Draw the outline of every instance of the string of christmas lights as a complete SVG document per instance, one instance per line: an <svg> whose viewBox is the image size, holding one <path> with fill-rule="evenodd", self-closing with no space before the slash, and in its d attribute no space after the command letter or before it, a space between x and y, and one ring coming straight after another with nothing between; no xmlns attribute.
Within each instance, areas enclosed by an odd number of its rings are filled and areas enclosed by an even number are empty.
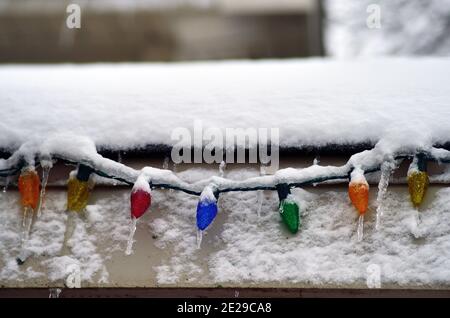
<svg viewBox="0 0 450 318"><path fill-rule="evenodd" d="M39 165L47 167L47 174L43 173L44 179L48 178L49 158L78 166L76 172L71 173L68 184L67 210L79 212L83 211L87 204L94 185L92 174L120 181L133 187L130 198L130 213L132 222L126 254L131 254L132 241L137 221L151 206L151 189L156 188L179 190L199 197L196 213L199 247L201 242L202 234L214 220L218 211L217 202L221 193L236 191L251 191L268 190L277 191L280 203L279 208L281 219L291 233L297 233L301 224L300 207L290 192L292 188L321 183L332 180L349 181L348 193L350 200L359 214L358 237L362 238L363 217L367 210L369 201L369 185L364 174L378 171L384 163L409 158L414 158L408 170L407 179L411 202L416 209L423 201L429 181L427 170L427 161L435 161L442 163L450 163L450 152L444 149L431 147L427 149L414 149L407 151L386 151L376 146L371 150L355 154L342 166L324 166L314 165L301 169L288 168L279 170L272 175L263 175L239 181L223 178L223 166L221 175L192 183L181 180L170 170L145 167L139 171L112 160L103 157L95 151L82 151L78 153L70 153L57 151L49 152L37 151L33 153L17 151L9 158L0 160L0 176L9 177L20 173L18 184L24 213L24 223L25 232L29 231L27 218L38 209L38 205L42 204L46 181L40 190L40 180L34 168Z"/></svg>

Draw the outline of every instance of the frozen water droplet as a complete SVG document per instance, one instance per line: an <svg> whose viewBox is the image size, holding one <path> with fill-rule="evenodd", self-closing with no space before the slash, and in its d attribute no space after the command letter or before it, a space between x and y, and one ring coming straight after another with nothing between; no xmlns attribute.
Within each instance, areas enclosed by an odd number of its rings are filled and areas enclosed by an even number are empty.
<svg viewBox="0 0 450 318"><path fill-rule="evenodd" d="M197 249L200 249L202 241L203 231L201 230L197 230Z"/></svg>
<svg viewBox="0 0 450 318"><path fill-rule="evenodd" d="M133 251L132 249L134 240L134 236L136 229L137 219L133 217L132 220L130 227L130 233L128 238L127 245L125 253L127 255L131 255Z"/></svg>
<svg viewBox="0 0 450 318"><path fill-rule="evenodd" d="M358 221L357 232L357 238L358 242L361 242L363 239L364 221L364 216L362 213L359 217Z"/></svg>

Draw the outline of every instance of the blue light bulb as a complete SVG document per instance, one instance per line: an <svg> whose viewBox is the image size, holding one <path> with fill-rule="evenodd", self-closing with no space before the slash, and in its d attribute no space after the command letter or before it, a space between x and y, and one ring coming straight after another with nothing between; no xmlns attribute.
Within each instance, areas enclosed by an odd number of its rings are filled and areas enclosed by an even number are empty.
<svg viewBox="0 0 450 318"><path fill-rule="evenodd" d="M199 201L198 205L197 206L197 212L196 216L197 220L197 225L198 229L202 231L206 229L212 222L216 216L218 211L216 201Z"/></svg>

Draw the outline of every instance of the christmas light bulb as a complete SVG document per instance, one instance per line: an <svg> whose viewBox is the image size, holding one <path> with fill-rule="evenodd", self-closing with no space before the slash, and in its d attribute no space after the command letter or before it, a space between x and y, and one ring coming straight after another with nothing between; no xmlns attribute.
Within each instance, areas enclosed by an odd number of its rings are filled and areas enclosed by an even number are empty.
<svg viewBox="0 0 450 318"><path fill-rule="evenodd" d="M285 224L290 232L294 234L297 233L300 225L300 219L299 206L292 197L290 193L290 187L286 184L280 184L276 186L278 194L280 201L279 212L282 220Z"/></svg>
<svg viewBox="0 0 450 318"><path fill-rule="evenodd" d="M143 177L139 177L134 186L131 195L130 199L131 203L131 216L137 219L143 215L147 211L151 204L151 192L149 184Z"/></svg>
<svg viewBox="0 0 450 318"><path fill-rule="evenodd" d="M299 207L297 203L288 196L288 197L280 202L280 205L279 210L282 220L285 224L290 232L294 234L297 233L300 225L300 218Z"/></svg>
<svg viewBox="0 0 450 318"><path fill-rule="evenodd" d="M361 215L365 213L368 209L369 193L369 186L367 182L361 169L355 169L351 174L351 180L349 186L348 193L351 201L354 206Z"/></svg>
<svg viewBox="0 0 450 318"><path fill-rule="evenodd" d="M429 181L428 175L426 171L427 169L427 159L424 153L417 153L414 157L409 167L407 177L408 185L410 196L411 201L415 207L418 207L423 201L426 192L428 187Z"/></svg>
<svg viewBox="0 0 450 318"><path fill-rule="evenodd" d="M197 226L200 231L202 231L206 229L212 222L216 216L218 211L217 204L215 200L214 201L206 200L200 200L197 206L197 212L196 216L197 220Z"/></svg>
<svg viewBox="0 0 450 318"><path fill-rule="evenodd" d="M39 201L40 183L39 177L34 168L35 167L25 167L22 171L19 177L18 182L18 186L21 197L21 203L23 207L22 230L21 236L22 244L27 240L30 232L33 220L33 212L35 212L38 206Z"/></svg>
<svg viewBox="0 0 450 318"><path fill-rule="evenodd" d="M415 207L418 207L423 201L429 182L429 178L427 172L423 171L414 171L409 173L407 178L410 197L411 201Z"/></svg>
<svg viewBox="0 0 450 318"><path fill-rule="evenodd" d="M217 202L218 196L218 192L213 190L213 186L207 186L202 192L197 207L196 215L197 231L197 248L199 249L201 245L202 240L203 232L212 222L216 216L218 211Z"/></svg>
<svg viewBox="0 0 450 318"><path fill-rule="evenodd" d="M92 169L84 165L80 165L78 169L76 177L70 177L68 182L68 186L67 209L70 211L81 212L87 205L90 194L90 192L93 187L93 182L90 181L89 177L92 171Z"/></svg>
<svg viewBox="0 0 450 318"><path fill-rule="evenodd" d="M19 177L18 184L19 191L21 195L21 203L23 207L31 208L34 210L37 208L39 200L40 184L40 180L38 175L34 168L35 167L26 167L22 172Z"/></svg>

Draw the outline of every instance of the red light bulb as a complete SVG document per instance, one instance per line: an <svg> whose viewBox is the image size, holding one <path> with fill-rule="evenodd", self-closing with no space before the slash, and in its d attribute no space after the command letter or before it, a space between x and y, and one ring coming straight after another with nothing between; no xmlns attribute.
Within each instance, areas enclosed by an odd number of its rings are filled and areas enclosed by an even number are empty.
<svg viewBox="0 0 450 318"><path fill-rule="evenodd" d="M151 205L151 196L150 192L148 192L142 189L137 189L131 193L131 216L137 219L143 215Z"/></svg>

